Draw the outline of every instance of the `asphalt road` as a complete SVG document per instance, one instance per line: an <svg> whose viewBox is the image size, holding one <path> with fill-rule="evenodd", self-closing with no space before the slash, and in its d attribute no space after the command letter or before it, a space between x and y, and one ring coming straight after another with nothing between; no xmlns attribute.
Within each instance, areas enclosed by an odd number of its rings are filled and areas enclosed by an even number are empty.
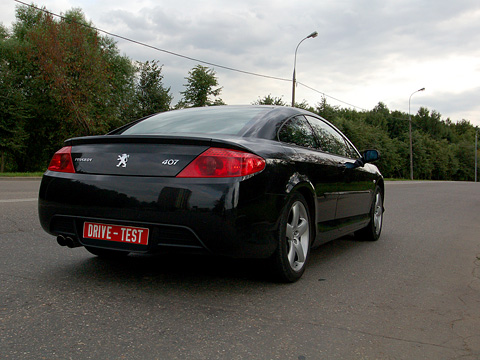
<svg viewBox="0 0 480 360"><path fill-rule="evenodd" d="M0 359L288 359L299 360L322 359L480 359L480 185L472 183L428 182L393 182L387 184L385 224L381 239L376 243L358 242L348 237L327 244L313 251L307 271L299 282L287 285L270 282L263 274L262 264L257 262L174 256L130 256L124 261L105 261L91 255L82 248L70 249L58 246L54 238L42 231L37 218L36 200L39 180L0 180Z"/></svg>

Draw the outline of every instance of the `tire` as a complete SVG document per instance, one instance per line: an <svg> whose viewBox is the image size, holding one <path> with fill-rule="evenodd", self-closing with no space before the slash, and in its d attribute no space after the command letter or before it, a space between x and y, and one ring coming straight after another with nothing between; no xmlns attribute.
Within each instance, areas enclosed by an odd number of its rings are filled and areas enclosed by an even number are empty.
<svg viewBox="0 0 480 360"><path fill-rule="evenodd" d="M383 223L383 216L384 212L382 191L377 186L373 199L370 212L370 221L368 225L364 228L356 232L355 236L361 240L366 241L377 241L380 237L382 229Z"/></svg>
<svg viewBox="0 0 480 360"><path fill-rule="evenodd" d="M120 258L126 257L129 253L128 251L124 251L116 250L105 249L87 246L85 246L86 250L92 254L102 258L107 258L111 259Z"/></svg>
<svg viewBox="0 0 480 360"><path fill-rule="evenodd" d="M272 257L274 274L279 281L286 282L295 282L303 275L309 256L312 237L312 223L309 209L304 197L300 193L295 193L289 200L281 217L278 232L278 244L277 249Z"/></svg>

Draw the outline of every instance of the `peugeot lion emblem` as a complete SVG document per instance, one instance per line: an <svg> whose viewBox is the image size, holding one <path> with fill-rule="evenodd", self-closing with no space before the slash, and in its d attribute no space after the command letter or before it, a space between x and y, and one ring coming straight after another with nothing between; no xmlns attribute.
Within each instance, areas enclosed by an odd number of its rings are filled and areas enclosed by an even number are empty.
<svg viewBox="0 0 480 360"><path fill-rule="evenodd" d="M123 155L118 155L117 161L119 161L119 163L115 166L119 167L121 167L120 166L125 168L127 166L127 162L130 155L126 154L121 154Z"/></svg>

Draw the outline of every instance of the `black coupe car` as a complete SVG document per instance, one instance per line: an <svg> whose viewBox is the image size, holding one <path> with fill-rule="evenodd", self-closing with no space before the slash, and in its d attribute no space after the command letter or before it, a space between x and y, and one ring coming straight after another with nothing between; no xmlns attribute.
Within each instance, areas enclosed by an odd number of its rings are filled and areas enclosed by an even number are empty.
<svg viewBox="0 0 480 360"><path fill-rule="evenodd" d="M378 151L368 150L361 154L345 136L326 120L312 113L297 108L268 106L220 106L169 111L138 120L102 136L83 137L66 140L64 147L55 153L43 177L39 194L39 217L43 228L56 237L59 245L71 247L83 246L94 255L107 257L124 256L131 252L140 253L162 252L168 249L243 258L263 258L271 262L271 268L281 281L294 282L302 276L312 247L352 232L364 239L377 240L381 234L383 215L384 181L377 167L369 163L379 158Z"/></svg>

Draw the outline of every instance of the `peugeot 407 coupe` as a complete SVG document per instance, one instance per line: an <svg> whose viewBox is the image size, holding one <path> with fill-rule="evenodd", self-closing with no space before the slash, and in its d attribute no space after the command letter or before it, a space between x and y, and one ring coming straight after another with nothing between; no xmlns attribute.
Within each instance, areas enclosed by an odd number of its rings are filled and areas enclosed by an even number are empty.
<svg viewBox="0 0 480 360"><path fill-rule="evenodd" d="M362 153L332 124L315 114L297 108L269 106L220 106L178 110L161 113L130 123L105 135L73 138L65 141L65 146L55 153L41 183L39 195L39 216L42 227L57 238L58 245L73 247L83 246L92 254L103 257L119 257L134 253L166 252L170 249L238 258L261 258L269 262L269 267L279 280L289 282L297 281L305 270L311 248L350 233L367 240L378 240L382 229L384 189L384 181L377 167L370 163L380 156L374 149Z"/></svg>

